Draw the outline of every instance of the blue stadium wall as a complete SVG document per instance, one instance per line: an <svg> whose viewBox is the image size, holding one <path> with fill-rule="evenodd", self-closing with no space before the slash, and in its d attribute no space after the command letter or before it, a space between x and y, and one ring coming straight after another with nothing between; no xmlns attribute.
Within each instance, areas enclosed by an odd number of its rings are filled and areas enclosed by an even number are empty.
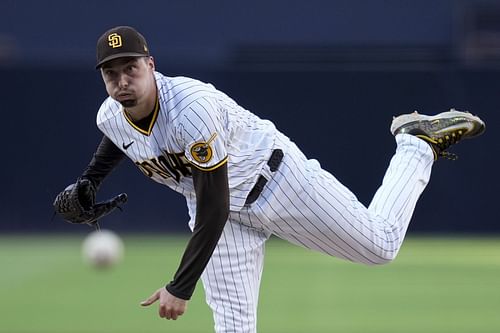
<svg viewBox="0 0 500 333"><path fill-rule="evenodd" d="M95 126L95 113L106 95L99 73L93 69L95 40L103 30L118 24L134 25L144 32L154 53L158 69L168 76L185 75L212 83L259 116L271 120L301 147L308 157L317 159L367 205L380 183L396 145L388 129L393 116L415 110L425 113L437 113L453 107L479 114L487 122L487 132L477 140L465 141L453 150L461 156L458 161L441 160L434 166L430 183L419 201L409 232L492 233L500 231L498 212L493 209L497 205L499 183L497 173L499 158L498 129L500 117L500 67L496 58L466 58L461 51L466 43L460 36L467 27L461 18L467 17L467 9L490 3L477 1L313 1L288 1L258 2L246 8L234 2L144 1L138 11L136 1L50 2L26 1L3 1L0 5L0 85L4 123L0 136L2 144L2 186L0 192L0 232L65 232L86 231L87 226L71 226L52 216L52 202L56 194L79 175L89 161L102 135ZM102 223L115 230L140 232L187 231L187 213L183 198L167 188L149 180L129 161L125 161L103 184L98 200L124 191L130 195L124 210L105 218ZM53 14L54 5L60 9Z"/></svg>

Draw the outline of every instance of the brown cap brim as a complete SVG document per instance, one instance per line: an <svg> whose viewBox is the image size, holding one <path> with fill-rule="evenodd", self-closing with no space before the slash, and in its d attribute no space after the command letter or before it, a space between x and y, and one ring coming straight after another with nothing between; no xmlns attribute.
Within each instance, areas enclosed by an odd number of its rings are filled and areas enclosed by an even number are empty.
<svg viewBox="0 0 500 333"><path fill-rule="evenodd" d="M115 59L127 57L147 57L147 55L133 52L127 52L125 53L115 54L107 57L100 61L95 67L96 69L100 69L104 63Z"/></svg>

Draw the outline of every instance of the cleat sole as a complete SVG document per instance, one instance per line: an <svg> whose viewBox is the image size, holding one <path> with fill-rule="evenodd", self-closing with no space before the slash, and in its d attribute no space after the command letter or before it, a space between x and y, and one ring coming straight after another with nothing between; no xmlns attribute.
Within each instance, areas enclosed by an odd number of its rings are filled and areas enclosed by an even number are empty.
<svg viewBox="0 0 500 333"><path fill-rule="evenodd" d="M468 112L463 112L452 109L449 111L445 112L432 116L425 115L419 114L416 111L412 113L408 114L401 115L393 119L390 130L393 136L397 130L403 126L411 123L425 121L434 122L438 122L443 119L447 119L460 117L465 118L471 122L464 128L468 131L465 137L469 137L476 136L482 134L485 130L485 124L479 117L475 116Z"/></svg>

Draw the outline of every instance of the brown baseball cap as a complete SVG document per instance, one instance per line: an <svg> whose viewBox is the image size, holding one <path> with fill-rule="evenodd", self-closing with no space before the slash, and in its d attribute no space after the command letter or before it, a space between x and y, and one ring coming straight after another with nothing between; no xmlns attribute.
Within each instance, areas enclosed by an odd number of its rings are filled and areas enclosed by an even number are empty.
<svg viewBox="0 0 500 333"><path fill-rule="evenodd" d="M150 55L146 40L143 35L133 28L128 26L117 26L107 31L98 39L96 48L97 52L97 62L96 69L99 69L105 62L122 57L141 57Z"/></svg>

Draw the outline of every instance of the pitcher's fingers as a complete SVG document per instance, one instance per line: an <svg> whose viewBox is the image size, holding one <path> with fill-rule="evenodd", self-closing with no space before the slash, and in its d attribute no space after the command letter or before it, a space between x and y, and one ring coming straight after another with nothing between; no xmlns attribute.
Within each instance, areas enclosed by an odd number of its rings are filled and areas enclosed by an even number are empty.
<svg viewBox="0 0 500 333"><path fill-rule="evenodd" d="M159 309L159 315L161 318L170 319L167 314L168 314L165 304L160 303L159 307L158 311Z"/></svg>
<svg viewBox="0 0 500 333"><path fill-rule="evenodd" d="M148 306L152 304L158 300L160 296L160 295L159 291L154 292L149 298L144 301L143 300L140 304L143 306Z"/></svg>

